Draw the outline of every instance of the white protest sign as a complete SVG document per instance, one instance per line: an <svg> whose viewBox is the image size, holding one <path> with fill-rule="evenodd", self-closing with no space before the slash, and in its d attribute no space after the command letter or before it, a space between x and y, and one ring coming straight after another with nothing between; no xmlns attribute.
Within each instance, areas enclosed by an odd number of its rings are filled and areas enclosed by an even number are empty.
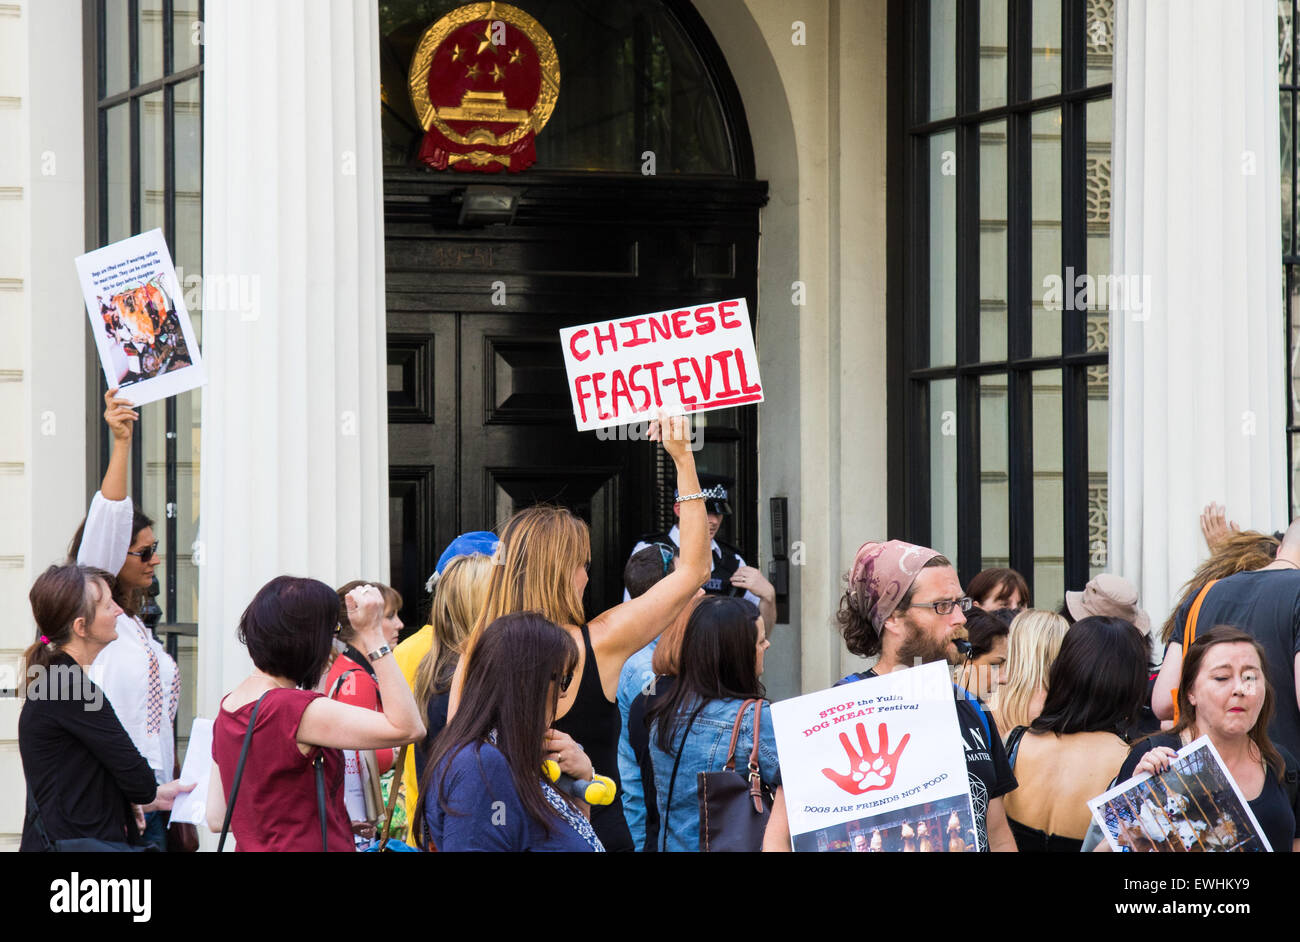
<svg viewBox="0 0 1300 942"><path fill-rule="evenodd" d="M793 847L797 851L979 850L965 757L951 682L945 663L934 663L774 703L771 707Z"/></svg>
<svg viewBox="0 0 1300 942"><path fill-rule="evenodd" d="M138 406L176 395L205 384L206 374L189 315L166 242L160 229L154 229L77 257L75 263L100 360L109 387L121 387L120 395Z"/></svg>
<svg viewBox="0 0 1300 942"><path fill-rule="evenodd" d="M170 821L188 823L196 825L205 823L207 792L213 763L212 750L213 720L196 717L192 725L184 764L179 779L184 784L195 783L196 787L192 791L178 795L175 800L171 814Z"/></svg>
<svg viewBox="0 0 1300 942"><path fill-rule="evenodd" d="M654 419L660 409L670 414L701 412L760 402L764 399L746 301L742 298L565 328L560 331L570 392L579 432Z"/></svg>

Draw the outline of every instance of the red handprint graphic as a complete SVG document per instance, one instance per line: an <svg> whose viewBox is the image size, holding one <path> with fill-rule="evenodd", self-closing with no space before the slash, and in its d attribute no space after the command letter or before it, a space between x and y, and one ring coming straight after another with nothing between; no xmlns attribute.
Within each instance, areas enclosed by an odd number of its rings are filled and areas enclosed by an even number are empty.
<svg viewBox="0 0 1300 942"><path fill-rule="evenodd" d="M840 788L852 795L860 795L872 790L890 788L897 770L897 760L910 739L910 733L904 735L896 750L891 754L888 749L888 734L886 724L880 723L878 730L879 750L871 750L864 724L859 722L856 727L860 750L855 751L846 733L840 732L839 737L849 761L849 770L846 775L829 768L823 769L823 774Z"/></svg>

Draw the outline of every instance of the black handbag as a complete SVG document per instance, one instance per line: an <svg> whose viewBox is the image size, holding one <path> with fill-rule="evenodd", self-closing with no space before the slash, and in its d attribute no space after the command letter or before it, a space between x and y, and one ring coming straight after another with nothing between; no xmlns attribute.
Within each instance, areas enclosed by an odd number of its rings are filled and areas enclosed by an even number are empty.
<svg viewBox="0 0 1300 942"><path fill-rule="evenodd" d="M699 850L703 852L755 852L760 850L773 799L771 792L761 781L758 760L762 699L748 699L743 702L733 724L727 760L721 772L697 772L697 791L699 806ZM755 707L753 738L746 775L735 771L735 755L741 722L746 711L752 703ZM686 740L703 704L691 716L673 767L665 809L660 850L667 850L668 821L677 774Z"/></svg>
<svg viewBox="0 0 1300 942"><path fill-rule="evenodd" d="M76 838L51 840L46 831L37 805L29 790L27 796L27 804L28 814L38 836L47 852L70 853L87 853L120 852L130 853L159 852L160 848L151 843L137 845L124 842L107 841L96 838Z"/></svg>
<svg viewBox="0 0 1300 942"><path fill-rule="evenodd" d="M761 850L763 838L773 802L772 792L760 781L759 750L762 700L752 699L742 703L733 726L727 760L722 772L697 772L700 822L700 852L755 852ZM753 735L746 773L738 773L735 768L737 741L743 717L752 704L754 709Z"/></svg>
<svg viewBox="0 0 1300 942"><path fill-rule="evenodd" d="M257 713L262 701L270 691L266 691L257 700L252 711L231 787L231 792L216 852L221 852L229 829L243 771L250 746ZM328 852L327 828L325 813L325 796L323 766L323 754L319 751L313 761L315 774L317 801L323 851Z"/></svg>

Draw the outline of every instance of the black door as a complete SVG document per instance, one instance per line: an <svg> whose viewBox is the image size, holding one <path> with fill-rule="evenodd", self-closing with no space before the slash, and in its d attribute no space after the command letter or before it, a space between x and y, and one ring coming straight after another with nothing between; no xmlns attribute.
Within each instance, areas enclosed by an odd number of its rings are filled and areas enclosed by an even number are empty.
<svg viewBox="0 0 1300 942"><path fill-rule="evenodd" d="M567 506L591 525L593 567L585 604L593 616L622 597L622 565L639 534L671 524L671 470L648 442L608 440L575 430L557 331L566 325L744 295L755 318L758 215L766 185L725 179L682 182L583 174L447 182L421 172L392 176L385 181L389 418L391 579L407 601L402 617L408 626L422 625L428 602L423 587L442 548L458 533L473 529L496 529L516 510L541 500ZM756 413L752 407L709 414L697 462L702 469L733 475L738 483L735 513L723 535L756 560ZM507 225L462 228L457 222L466 186L510 185L520 196L516 217Z"/></svg>

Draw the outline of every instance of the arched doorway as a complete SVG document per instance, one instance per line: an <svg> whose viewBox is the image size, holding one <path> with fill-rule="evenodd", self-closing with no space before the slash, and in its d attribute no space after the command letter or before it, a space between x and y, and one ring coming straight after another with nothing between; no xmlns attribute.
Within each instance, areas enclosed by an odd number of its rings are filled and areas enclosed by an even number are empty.
<svg viewBox="0 0 1300 942"><path fill-rule="evenodd" d="M467 174L425 169L414 160L422 132L406 93L406 68L422 30L461 3L450 0L395 0L380 3L388 347L391 577L408 601L402 619L414 626L423 615L423 585L442 547L459 531L494 528L516 509L542 499L569 506L592 526L592 561L587 608L598 613L621 597L621 566L638 535L671 522L671 471L644 442L608 441L574 430L558 336L561 326L720 298L745 296L756 319L759 212L766 200L767 185L754 179L753 154L738 93L709 31L686 0L629 0L621 3L517 1L552 36L561 62L562 84L555 112L537 142L537 164L519 174ZM757 559L757 423L754 409L707 413L699 467L736 478L734 514L720 535ZM483 186L509 187L518 197L514 217L495 225L462 221L464 198ZM643 173L646 152L654 153L655 174Z"/></svg>

